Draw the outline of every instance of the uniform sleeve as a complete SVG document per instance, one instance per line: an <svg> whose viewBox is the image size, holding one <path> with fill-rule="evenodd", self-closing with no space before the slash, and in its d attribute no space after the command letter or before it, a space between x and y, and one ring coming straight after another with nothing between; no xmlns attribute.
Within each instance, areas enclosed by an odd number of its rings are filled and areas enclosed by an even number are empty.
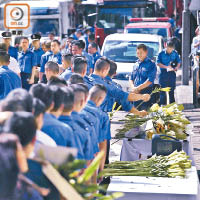
<svg viewBox="0 0 200 200"><path fill-rule="evenodd" d="M4 98L5 96L4 85L4 81L2 76L0 76L0 100Z"/></svg>
<svg viewBox="0 0 200 200"><path fill-rule="evenodd" d="M86 161L87 160L92 160L94 157L93 151L92 148L93 148L91 139L89 135L89 132L86 136L86 140L84 148L84 153Z"/></svg>
<svg viewBox="0 0 200 200"><path fill-rule="evenodd" d="M37 57L34 52L32 55L32 67L35 66L37 66Z"/></svg>
<svg viewBox="0 0 200 200"><path fill-rule="evenodd" d="M148 72L148 80L153 83L154 83L155 77L156 79L156 74L157 70L156 66L154 62L151 62L151 66L149 71Z"/></svg>
<svg viewBox="0 0 200 200"><path fill-rule="evenodd" d="M162 55L162 52L160 52L157 58L157 64L162 63L161 59Z"/></svg>
<svg viewBox="0 0 200 200"><path fill-rule="evenodd" d="M44 74L45 70L46 58L45 56L41 56L40 68L40 72L43 72Z"/></svg>
<svg viewBox="0 0 200 200"><path fill-rule="evenodd" d="M130 80L134 81L135 79L135 71L133 71L130 76L129 79Z"/></svg>
<svg viewBox="0 0 200 200"><path fill-rule="evenodd" d="M129 93L125 92L121 89L117 87L113 84L109 83L108 83L105 85L108 90L109 95L116 99L117 101L121 101L123 99L126 101L128 98Z"/></svg>
<svg viewBox="0 0 200 200"><path fill-rule="evenodd" d="M18 50L19 49L15 48L15 53L14 57L17 61L18 57Z"/></svg>
<svg viewBox="0 0 200 200"><path fill-rule="evenodd" d="M180 57L176 51L176 61L177 63L181 63L181 61Z"/></svg>

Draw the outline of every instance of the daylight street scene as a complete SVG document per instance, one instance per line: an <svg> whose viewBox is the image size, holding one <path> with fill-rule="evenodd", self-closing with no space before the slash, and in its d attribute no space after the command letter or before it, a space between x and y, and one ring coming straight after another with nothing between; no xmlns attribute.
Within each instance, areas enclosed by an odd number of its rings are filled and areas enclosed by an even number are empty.
<svg viewBox="0 0 200 200"><path fill-rule="evenodd" d="M200 38L200 0L0 0L0 189L0 200L188 200L200 200Z"/></svg>

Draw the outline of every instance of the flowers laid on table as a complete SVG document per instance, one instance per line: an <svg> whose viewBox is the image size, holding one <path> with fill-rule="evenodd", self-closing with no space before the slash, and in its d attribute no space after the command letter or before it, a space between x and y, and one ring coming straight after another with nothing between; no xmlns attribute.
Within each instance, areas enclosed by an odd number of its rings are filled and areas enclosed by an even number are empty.
<svg viewBox="0 0 200 200"><path fill-rule="evenodd" d="M190 122L184 115L182 111L184 109L183 105L178 105L175 103L164 106L160 106L157 104L153 104L149 111L149 113L146 117L142 118L131 114L129 114L122 120L120 120L124 122L123 128L119 129L118 128L118 133L117 133L115 138L121 138L126 137L126 133L131 131L133 129L135 130L136 127L138 127L140 133L144 131L146 135L146 139L152 139L153 134L162 134L174 137L182 140L186 139L187 135L186 131L187 127L187 125L191 123Z"/></svg>

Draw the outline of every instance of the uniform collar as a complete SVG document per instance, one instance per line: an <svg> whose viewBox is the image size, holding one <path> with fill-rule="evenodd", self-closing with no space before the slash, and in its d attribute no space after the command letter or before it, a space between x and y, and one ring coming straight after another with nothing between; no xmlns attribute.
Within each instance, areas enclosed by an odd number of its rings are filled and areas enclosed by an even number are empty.
<svg viewBox="0 0 200 200"><path fill-rule="evenodd" d="M36 50L34 46L33 49L33 51L41 51L43 49L40 47L37 49Z"/></svg>
<svg viewBox="0 0 200 200"><path fill-rule="evenodd" d="M53 56L60 56L61 54L59 51L57 54L53 54L53 53L52 51Z"/></svg>
<svg viewBox="0 0 200 200"><path fill-rule="evenodd" d="M21 52L24 54L31 52L30 49L26 49L28 50L25 52L22 50Z"/></svg>
<svg viewBox="0 0 200 200"><path fill-rule="evenodd" d="M90 100L86 103L89 105L97 107L95 103L91 100Z"/></svg>
<svg viewBox="0 0 200 200"><path fill-rule="evenodd" d="M98 75L94 74L89 75L95 79L99 79L104 80L103 78Z"/></svg>
<svg viewBox="0 0 200 200"><path fill-rule="evenodd" d="M71 116L63 115L62 114L59 118L59 119L66 120L71 120Z"/></svg>
<svg viewBox="0 0 200 200"><path fill-rule="evenodd" d="M107 76L104 78L109 81L112 81L111 77Z"/></svg>
<svg viewBox="0 0 200 200"><path fill-rule="evenodd" d="M6 70L10 69L7 67L9 66L2 65L0 68L2 68Z"/></svg>
<svg viewBox="0 0 200 200"><path fill-rule="evenodd" d="M99 56L99 52L98 51L92 55L95 56L93 57Z"/></svg>
<svg viewBox="0 0 200 200"><path fill-rule="evenodd" d="M138 58L138 63L146 62L150 59L147 57L142 61L141 62Z"/></svg>
<svg viewBox="0 0 200 200"><path fill-rule="evenodd" d="M52 118L57 119L56 116L53 115L49 113L45 113L45 116L49 118Z"/></svg>
<svg viewBox="0 0 200 200"><path fill-rule="evenodd" d="M165 54L169 55L173 53L175 51L173 50L170 54L166 52L168 51L166 49L164 50Z"/></svg>

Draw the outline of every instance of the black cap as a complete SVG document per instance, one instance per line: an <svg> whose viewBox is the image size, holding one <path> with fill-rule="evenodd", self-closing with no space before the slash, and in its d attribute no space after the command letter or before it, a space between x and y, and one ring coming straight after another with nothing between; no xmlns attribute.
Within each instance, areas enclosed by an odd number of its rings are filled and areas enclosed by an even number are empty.
<svg viewBox="0 0 200 200"><path fill-rule="evenodd" d="M37 34L32 34L31 37L32 40L40 40L41 39L41 35Z"/></svg>
<svg viewBox="0 0 200 200"><path fill-rule="evenodd" d="M6 32L2 32L2 37L5 38L11 38L12 35L11 32L5 31Z"/></svg>

